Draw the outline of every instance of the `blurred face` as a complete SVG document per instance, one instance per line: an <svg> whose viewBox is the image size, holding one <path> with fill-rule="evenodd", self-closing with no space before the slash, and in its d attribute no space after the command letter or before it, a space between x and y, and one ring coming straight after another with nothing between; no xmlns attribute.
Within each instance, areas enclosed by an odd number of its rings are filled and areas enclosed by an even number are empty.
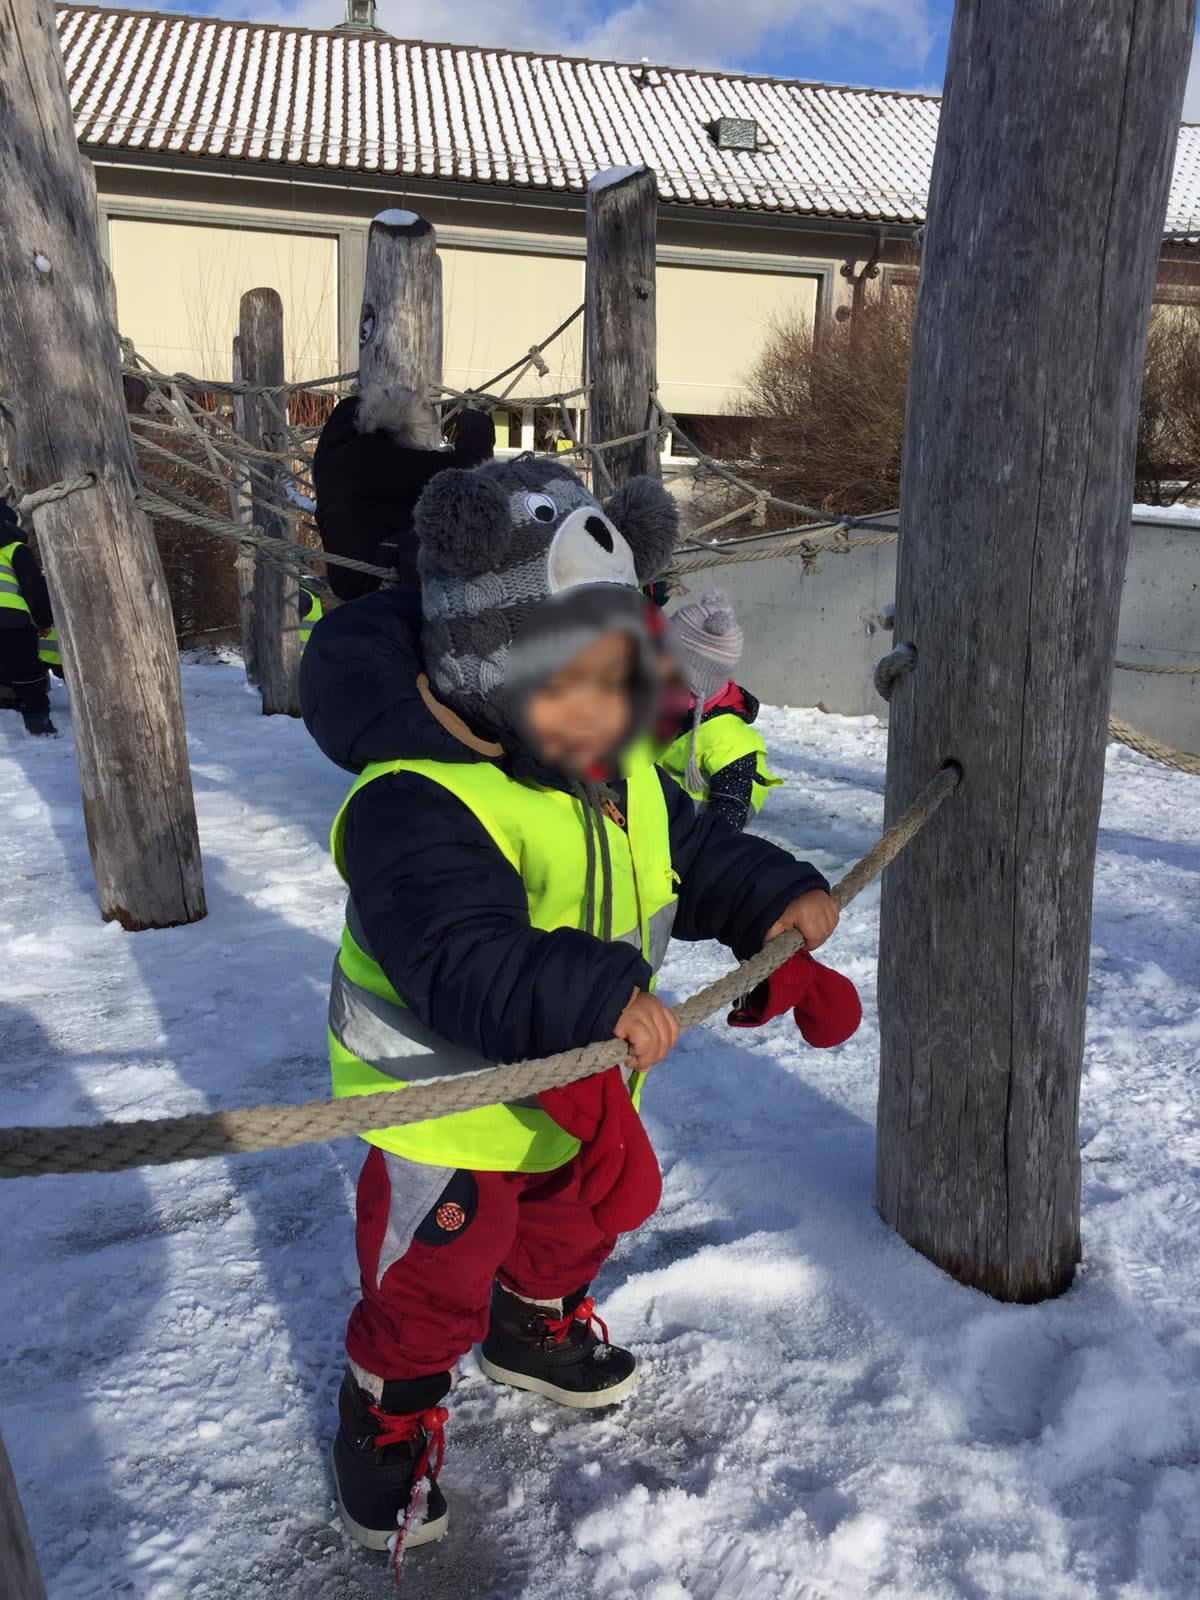
<svg viewBox="0 0 1200 1600"><path fill-rule="evenodd" d="M657 699L659 715L668 718L681 715L690 708L691 695L679 665L666 650L661 650L657 657L658 687Z"/></svg>
<svg viewBox="0 0 1200 1600"><path fill-rule="evenodd" d="M631 681L634 665L634 642L628 635L614 630L599 637L576 656L530 698L525 709L526 721L540 757L551 765L579 775L595 763L607 761L628 733L631 716Z"/></svg>

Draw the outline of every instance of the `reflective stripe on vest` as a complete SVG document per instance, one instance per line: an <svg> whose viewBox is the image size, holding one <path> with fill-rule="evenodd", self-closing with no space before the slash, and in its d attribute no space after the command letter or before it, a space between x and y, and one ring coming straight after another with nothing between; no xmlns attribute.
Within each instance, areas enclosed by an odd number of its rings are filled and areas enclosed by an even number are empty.
<svg viewBox="0 0 1200 1600"><path fill-rule="evenodd" d="M302 594L307 597L308 605L301 619L300 634L300 646L302 651L307 643L314 625L323 615L323 606L319 597L307 590L301 590Z"/></svg>
<svg viewBox="0 0 1200 1600"><path fill-rule="evenodd" d="M734 762L752 754L756 761L756 774L751 793L751 803L755 813L761 809L769 789L782 784L783 780L768 770L765 743L757 730L734 712L724 712L702 721L697 731L696 746L697 765L706 782L702 790L689 790L686 781L691 735L690 727L666 747L658 759L664 770L698 802L707 799L712 776Z"/></svg>
<svg viewBox="0 0 1200 1600"><path fill-rule="evenodd" d="M62 666L62 660L59 645L57 627L51 627L44 636L39 636L38 652L39 658L44 665L51 666Z"/></svg>
<svg viewBox="0 0 1200 1600"><path fill-rule="evenodd" d="M32 614L23 594L12 564L12 554L22 541L12 541L0 548L0 608L22 611L32 619Z"/></svg>
<svg viewBox="0 0 1200 1600"><path fill-rule="evenodd" d="M490 763L398 762L367 768L335 819L331 841L335 862L344 875L342 848L346 808L364 783L394 772L415 772L440 784L470 808L524 881L532 926L548 930L581 926L586 895L584 820L580 803L564 793L511 779ZM331 992L329 1028L333 1093L340 1096L480 1071L493 1064L472 1050L450 1044L416 1019L393 989L369 949L353 905L349 904ZM550 1171L572 1158L579 1145L532 1101L516 1101L411 1125L371 1131L363 1136L388 1151L419 1162L487 1170ZM667 810L658 774L645 766L629 779L626 830L606 819L612 863L614 919L623 940L643 950L655 970L666 953L675 910L675 877L671 869ZM635 1102L640 1098L642 1076L634 1073L630 1086Z"/></svg>

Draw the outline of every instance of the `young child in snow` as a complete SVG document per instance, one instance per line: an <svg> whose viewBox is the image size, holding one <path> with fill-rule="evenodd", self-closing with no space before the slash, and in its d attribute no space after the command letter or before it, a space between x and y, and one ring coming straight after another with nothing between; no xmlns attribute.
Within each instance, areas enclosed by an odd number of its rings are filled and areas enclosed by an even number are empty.
<svg viewBox="0 0 1200 1600"><path fill-rule="evenodd" d="M21 529L18 517L8 502L0 499L0 681L11 688L16 706L21 713L27 732L35 736L54 736L57 731L50 717L47 664L57 658L57 641L48 639L54 625L46 582ZM40 635L47 635L43 645Z"/></svg>
<svg viewBox="0 0 1200 1600"><path fill-rule="evenodd" d="M659 730L660 763L694 799L725 818L735 830L742 830L752 814L760 811L769 788L783 782L767 769L765 742L753 725L759 709L758 701L731 679L743 650L743 633L725 593L715 590L676 612L668 621L663 654L663 697Z"/></svg>
<svg viewBox="0 0 1200 1600"><path fill-rule="evenodd" d="M417 506L423 622L418 650L403 607L384 591L333 614L306 655L305 719L328 753L351 765L386 741L392 758L366 764L333 826L332 853L350 892L328 1017L335 1094L366 1093L612 1039L614 1068L558 1091L364 1135L371 1146L359 1181L357 1243L363 1293L350 1318L334 1462L343 1524L359 1544L401 1554L444 1533L448 1509L437 1482L453 1369L478 1340L487 1376L573 1408L609 1406L634 1391L636 1357L609 1339L588 1290L619 1236L655 1211L662 1180L636 1110L646 1073L670 1051L679 1033L673 1014L651 992L669 937L722 940L741 958L791 928L816 949L835 928L839 914L820 873L762 839L733 835L653 765L633 765L619 778L617 757L651 719L657 675L637 585L664 567L675 537L674 505L658 483L634 479L601 507L565 465L527 458L438 476ZM858 1020L842 989L812 1003L827 1034L850 1033Z"/></svg>

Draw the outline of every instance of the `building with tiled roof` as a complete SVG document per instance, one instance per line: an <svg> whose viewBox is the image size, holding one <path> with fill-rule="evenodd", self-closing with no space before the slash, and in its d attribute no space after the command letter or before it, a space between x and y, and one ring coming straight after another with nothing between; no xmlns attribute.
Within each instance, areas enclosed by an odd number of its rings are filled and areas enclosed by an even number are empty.
<svg viewBox="0 0 1200 1600"><path fill-rule="evenodd" d="M273 283L285 297L293 370L353 365L366 225L382 206L404 204L437 224L446 279L446 381L466 387L504 365L582 298L583 198L593 173L642 160L655 168L660 186L660 378L672 409L705 414L727 409L774 319L837 312L870 282L875 293L911 275L911 237L923 218L938 121L937 97L697 70L398 40L371 26L369 0L352 0L346 26L329 32L96 6L62 5L59 28L80 145L95 165L123 327L154 360L174 369L225 369L237 295L254 280ZM1200 126L1182 129L1167 224L1168 254L1183 258L1200 237ZM578 328L556 354L547 386L579 371Z"/></svg>

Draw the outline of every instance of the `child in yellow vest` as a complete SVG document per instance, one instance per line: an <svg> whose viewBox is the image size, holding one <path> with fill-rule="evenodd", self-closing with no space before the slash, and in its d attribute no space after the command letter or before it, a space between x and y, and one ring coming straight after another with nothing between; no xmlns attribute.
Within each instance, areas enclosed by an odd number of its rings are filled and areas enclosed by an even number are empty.
<svg viewBox="0 0 1200 1600"><path fill-rule="evenodd" d="M601 506L561 462L526 458L438 476L417 506L423 621L415 634L402 597L385 590L334 613L313 636L302 681L310 730L389 729L387 749L376 743L333 827L333 855L348 888L346 922L333 980L328 1027L335 1094L358 1095L612 1039L613 1068L561 1089L372 1132L357 1194L362 1297L350 1318L334 1463L343 1523L356 1542L399 1555L444 1533L448 1509L437 1482L453 1369L475 1342L488 1377L576 1409L610 1405L634 1391L637 1362L597 1318L589 1286L618 1238L653 1213L661 1188L657 1163L636 1111L646 1073L669 1053L679 1033L674 1016L651 992L669 937L721 940L743 957L791 927L814 949L834 930L838 912L820 872L761 839L731 834L653 765L616 762L652 718L656 674L638 587L666 566L675 533L674 505L658 483L634 479ZM346 746L321 742L339 760Z"/></svg>
<svg viewBox="0 0 1200 1600"><path fill-rule="evenodd" d="M659 731L660 765L693 796L739 831L761 808L769 789L783 782L767 768L765 741L754 726L759 702L731 677L743 653L743 633L726 594L715 589L670 616L665 639L662 710Z"/></svg>
<svg viewBox="0 0 1200 1600"><path fill-rule="evenodd" d="M17 514L8 503L0 498L0 682L9 686L28 733L35 736L55 736L56 730L49 713L48 674L41 636L54 627L46 583L31 549L26 541Z"/></svg>

